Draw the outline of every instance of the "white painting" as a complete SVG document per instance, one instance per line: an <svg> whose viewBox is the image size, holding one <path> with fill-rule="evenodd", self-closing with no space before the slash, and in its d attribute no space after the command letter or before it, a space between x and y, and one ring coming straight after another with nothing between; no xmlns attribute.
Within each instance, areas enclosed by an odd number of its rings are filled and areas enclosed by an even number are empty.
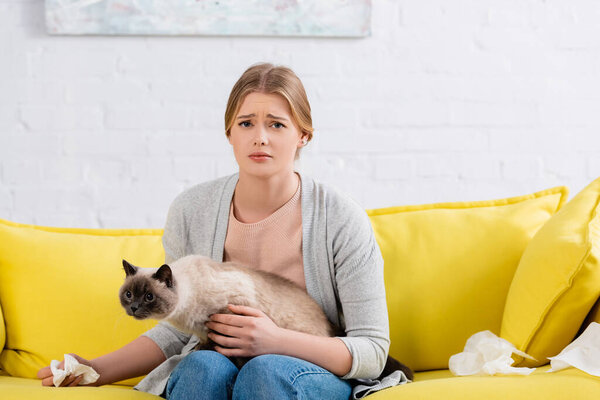
<svg viewBox="0 0 600 400"><path fill-rule="evenodd" d="M46 0L46 24L48 34L83 35L248 35L359 37L370 36L371 0L177 0Z"/></svg>

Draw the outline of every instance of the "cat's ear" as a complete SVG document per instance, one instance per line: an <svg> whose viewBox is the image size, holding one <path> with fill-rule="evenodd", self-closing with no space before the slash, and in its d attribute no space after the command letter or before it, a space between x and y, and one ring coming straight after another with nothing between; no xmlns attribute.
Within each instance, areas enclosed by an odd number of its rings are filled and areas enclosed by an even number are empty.
<svg viewBox="0 0 600 400"><path fill-rule="evenodd" d="M130 276L135 275L136 272L138 267L136 267L127 262L124 258L123 261L123 265L126 275L126 276Z"/></svg>
<svg viewBox="0 0 600 400"><path fill-rule="evenodd" d="M166 264L164 264L151 276L154 278L166 284L167 287L169 288L173 287L173 280L171 268Z"/></svg>

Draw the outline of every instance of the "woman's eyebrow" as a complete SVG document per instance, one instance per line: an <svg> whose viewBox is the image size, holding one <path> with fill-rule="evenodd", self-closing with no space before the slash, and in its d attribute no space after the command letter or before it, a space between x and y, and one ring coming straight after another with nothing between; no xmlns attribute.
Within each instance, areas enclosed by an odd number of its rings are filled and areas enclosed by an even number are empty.
<svg viewBox="0 0 600 400"><path fill-rule="evenodd" d="M288 119L283 117L278 117L271 114L267 114L267 117L281 120L288 121ZM254 117L257 115L253 113L246 115L238 116L237 119L247 118Z"/></svg>

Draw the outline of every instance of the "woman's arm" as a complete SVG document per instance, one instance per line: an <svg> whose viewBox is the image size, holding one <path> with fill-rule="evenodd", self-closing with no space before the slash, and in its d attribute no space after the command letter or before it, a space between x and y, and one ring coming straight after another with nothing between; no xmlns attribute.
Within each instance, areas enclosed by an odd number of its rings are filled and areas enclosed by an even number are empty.
<svg viewBox="0 0 600 400"><path fill-rule="evenodd" d="M342 376L349 372L352 364L352 357L347 347L339 338L333 337L318 336L278 327L264 312L253 307L229 304L229 308L234 314L214 314L210 316L211 320L205 324L211 331L208 335L214 342L222 346L216 346L215 350L226 356L255 356L263 354L279 354L292 356L306 360L322 367L337 375Z"/></svg>
<svg viewBox="0 0 600 400"><path fill-rule="evenodd" d="M117 350L89 361L76 356L79 362L90 366L100 375L99 379L91 386L100 386L147 374L166 359L165 355L158 345L151 339L145 336L141 336ZM49 366L47 366L38 371L37 377L42 379L42 385L47 386L53 386L53 375ZM78 382L77 378L68 376L61 386L76 386ZM64 364L60 363L59 368L62 368Z"/></svg>
<svg viewBox="0 0 600 400"><path fill-rule="evenodd" d="M329 337L317 336L305 333L282 328L281 339L279 342L279 347L275 349L274 353L297 357L313 363L341 377L345 375L350 371L352 364L352 355L342 340L336 337Z"/></svg>
<svg viewBox="0 0 600 400"><path fill-rule="evenodd" d="M164 353L156 343L151 339L145 336L141 336L119 349L90 361L93 368L101 375L96 384L98 386L148 374L153 369L166 360Z"/></svg>
<svg viewBox="0 0 600 400"><path fill-rule="evenodd" d="M377 378L385 366L390 344L388 314L383 273L384 261L369 218L365 210L349 197L335 196L334 205L328 208L327 238L333 251L335 286L342 313L346 336L339 337L347 347L353 357L352 368L342 379L359 378Z"/></svg>

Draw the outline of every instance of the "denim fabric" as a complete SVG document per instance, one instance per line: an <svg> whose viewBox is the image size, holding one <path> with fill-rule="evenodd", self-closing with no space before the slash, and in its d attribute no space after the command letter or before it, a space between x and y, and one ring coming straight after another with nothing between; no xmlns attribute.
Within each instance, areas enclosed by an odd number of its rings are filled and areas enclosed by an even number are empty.
<svg viewBox="0 0 600 400"><path fill-rule="evenodd" d="M215 351L199 350L187 355L176 367L169 378L165 394L168 400L208 399L213 400L229 399L240 400L250 399L254 400L295 399L315 399L348 400L351 394L352 387L349 382L314 364L304 360L289 356L270 354L254 357L239 370L228 358Z"/></svg>

